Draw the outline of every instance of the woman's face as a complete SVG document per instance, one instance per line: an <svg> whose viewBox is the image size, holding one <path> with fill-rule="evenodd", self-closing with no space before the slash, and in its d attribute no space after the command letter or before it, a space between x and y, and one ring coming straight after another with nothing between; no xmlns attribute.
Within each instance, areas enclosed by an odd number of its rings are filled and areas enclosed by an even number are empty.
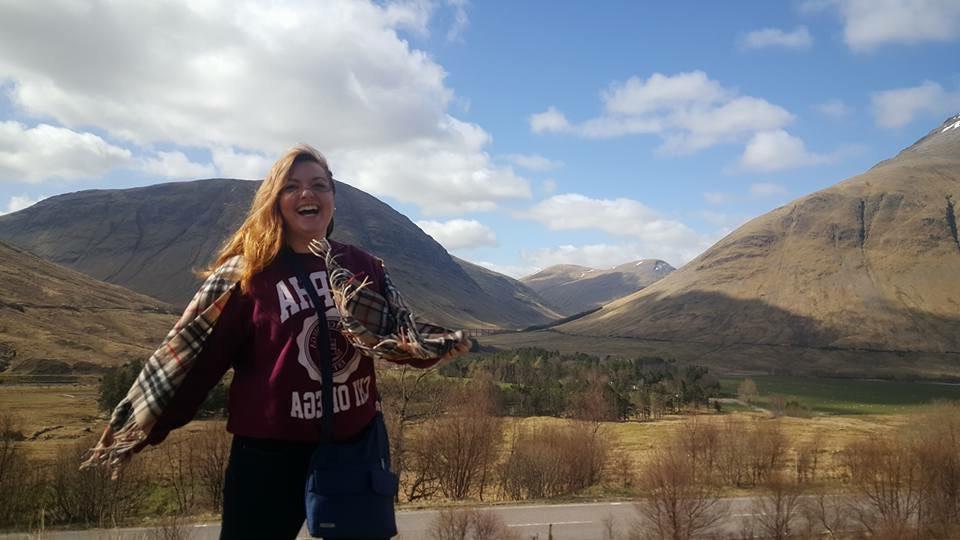
<svg viewBox="0 0 960 540"><path fill-rule="evenodd" d="M327 228L333 216L334 204L333 183L323 166L316 162L307 161L298 163L291 169L289 177L279 194L279 205L284 224L287 244L297 252L307 252L307 247L311 239L325 237Z"/></svg>

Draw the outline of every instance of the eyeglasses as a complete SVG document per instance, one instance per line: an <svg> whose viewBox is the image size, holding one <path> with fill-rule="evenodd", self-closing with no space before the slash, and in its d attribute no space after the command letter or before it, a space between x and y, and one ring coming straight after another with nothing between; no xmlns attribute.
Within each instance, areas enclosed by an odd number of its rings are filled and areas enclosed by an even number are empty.
<svg viewBox="0 0 960 540"><path fill-rule="evenodd" d="M304 190L308 190L315 194L324 193L333 191L333 182L319 181L315 181L306 186L300 186L299 184L289 183L283 186L280 191L281 195L287 196L302 193Z"/></svg>

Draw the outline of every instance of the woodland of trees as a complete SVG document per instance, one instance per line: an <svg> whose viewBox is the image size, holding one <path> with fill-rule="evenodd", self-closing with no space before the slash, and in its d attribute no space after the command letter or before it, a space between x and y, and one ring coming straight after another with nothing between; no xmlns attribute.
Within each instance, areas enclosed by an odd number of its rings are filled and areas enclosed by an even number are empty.
<svg viewBox="0 0 960 540"><path fill-rule="evenodd" d="M540 348L521 348L515 350L476 354L460 358L440 369L442 376L472 378L488 373L500 385L503 413L512 416L549 416L583 418L594 420L655 420L667 413L680 413L683 409L707 407L710 399L720 395L720 384L705 367L696 365L679 366L675 361L658 357L636 358L600 357L581 353L565 354ZM600 399L604 404L588 408L585 399ZM603 417L590 417L590 413L603 413Z"/></svg>

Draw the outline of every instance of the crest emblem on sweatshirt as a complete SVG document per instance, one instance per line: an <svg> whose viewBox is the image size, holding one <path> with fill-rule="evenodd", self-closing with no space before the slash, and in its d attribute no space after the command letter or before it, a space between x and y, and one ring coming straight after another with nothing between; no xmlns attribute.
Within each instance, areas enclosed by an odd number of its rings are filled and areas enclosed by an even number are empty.
<svg viewBox="0 0 960 540"><path fill-rule="evenodd" d="M322 330L316 315L310 315L304 319L302 328L296 340L298 348L298 361L306 370L310 378L315 381L322 382L322 377L319 363L320 353L320 343L319 334ZM359 365L360 355L356 349L350 346L346 340L337 329L339 325L339 321L328 320L333 371L333 380L335 384L344 384Z"/></svg>

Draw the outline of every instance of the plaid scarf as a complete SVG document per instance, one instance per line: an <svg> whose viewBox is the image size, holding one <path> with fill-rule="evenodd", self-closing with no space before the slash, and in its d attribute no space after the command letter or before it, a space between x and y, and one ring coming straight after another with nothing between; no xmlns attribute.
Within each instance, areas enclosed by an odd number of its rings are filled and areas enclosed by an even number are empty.
<svg viewBox="0 0 960 540"><path fill-rule="evenodd" d="M235 256L216 269L206 280L195 295L181 317L146 363L126 396L114 409L109 426L113 439L100 443L88 452L80 468L103 465L118 471L123 462L143 447L151 430L194 367L228 300L237 289L243 267L243 257ZM338 264L329 243L325 241L315 243L312 251L325 259L332 293L341 317L343 333L360 351L373 358L402 363L411 359L441 358L463 339L462 331L453 331L426 323L416 324L412 314L384 269L385 297L370 289L368 280L358 281L353 273Z"/></svg>
<svg viewBox="0 0 960 540"><path fill-rule="evenodd" d="M384 268L384 286L386 297L369 288L369 279L358 280L351 271L339 265L328 241L324 239L311 241L309 248L313 254L324 259L334 302L341 316L340 323L344 334L355 347L373 358L399 363L411 359L430 359L443 357L464 338L462 331L453 331L428 323L415 321L413 314L402 298Z"/></svg>

